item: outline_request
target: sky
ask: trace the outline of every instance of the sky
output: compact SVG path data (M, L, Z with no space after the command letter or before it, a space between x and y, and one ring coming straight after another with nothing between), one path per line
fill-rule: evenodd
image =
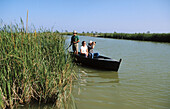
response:
M0 0L0 12L1 26L4 24L11 24L20 23L20 19L21 17L26 25L27 9L28 11L28 26L31 28L35 27L36 30L40 28L57 30L63 32L66 30L70 32L74 30L81 32L106 32L110 33L114 32L121 33L146 33L148 30L152 33L170 33L170 0Z

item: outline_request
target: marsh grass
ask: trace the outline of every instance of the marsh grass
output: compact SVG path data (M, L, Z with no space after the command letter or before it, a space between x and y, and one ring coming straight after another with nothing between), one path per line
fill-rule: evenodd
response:
M23 25L23 21L21 19L21 28L17 25L5 25L0 28L0 73L0 108L13 108L18 106L21 104L27 104L35 101L39 103L54 103L54 106L58 108L68 108L67 103L70 98L72 85L72 81L74 74L72 70L73 67L71 58L65 49L65 38L61 36L56 33L50 32L38 32L26 33Z
M98 35L100 36L99 37L109 38L122 39L134 40L147 41L163 42L170 42L170 33L137 33L133 34L127 33L102 33Z
M89 36L97 37L108 38L121 39L134 40L147 41L162 42L170 42L170 33L115 33L117 32L111 33L96 33L98 32L94 33L88 33L90 32L84 33L84 32L82 33L78 33L78 35ZM66 35L72 35L72 32L63 32L65 33L61 33L59 34Z

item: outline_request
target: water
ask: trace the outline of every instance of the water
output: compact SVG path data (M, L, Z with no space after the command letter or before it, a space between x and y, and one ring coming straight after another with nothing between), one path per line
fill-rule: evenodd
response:
M135 109L166 109L170 108L170 44L166 43L149 42L137 41L124 40L110 39L98 38L94 37L80 36L80 40L82 41L84 40L88 42L92 40L97 42L94 51L98 52L103 55L119 60L121 58L123 59L118 72L110 71L102 71L88 68L79 66L75 69L79 76L78 80L74 81L73 93L75 100L76 105L78 109ZM67 43L71 37L68 36Z

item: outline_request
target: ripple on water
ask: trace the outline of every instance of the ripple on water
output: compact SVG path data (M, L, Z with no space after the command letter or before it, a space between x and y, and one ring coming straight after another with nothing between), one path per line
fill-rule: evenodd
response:
M116 59L123 58L123 62L122 62L120 67L119 72L110 72L100 71L82 67L78 67L79 71L78 72L82 75L86 75L80 77L82 78L75 82L76 86L75 90L73 90L76 100L77 107L81 109L95 109L93 108L101 109L105 108L110 109L114 109L112 108L119 109L166 109L170 108L170 85L169 87L170 81L170 57L169 59L170 53L170 44L158 43L147 42L133 41L122 40L108 39L102 39L94 38L92 39L98 42L94 50L98 50L102 54ZM87 41L91 39L91 37L80 37ZM78 95L77 91L79 89L79 95Z

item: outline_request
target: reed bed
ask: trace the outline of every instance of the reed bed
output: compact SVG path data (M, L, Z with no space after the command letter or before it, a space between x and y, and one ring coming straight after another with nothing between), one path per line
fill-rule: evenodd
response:
M30 33L26 33L21 19L21 27L17 25L5 25L0 28L0 73L0 108L14 108L22 104L27 104L32 102L45 103L54 103L54 106L58 108L68 108L68 104L71 95L72 81L75 74L72 70L73 66L72 61L70 56L65 49L65 38L61 36L56 33L50 32L37 32L35 31Z
M98 37L108 38L123 39L133 40L148 41L163 42L170 42L170 33L136 33L132 34L128 33L105 33L103 34L99 34Z
M94 32L96 33L90 32L92 33L86 32L88 33L81 32L83 33L79 33L78 35L89 36L97 37L108 38L121 39L134 40L147 41L162 42L170 42L170 33L115 33L117 32L111 33L100 33ZM65 33L61 33L59 34L66 35L72 35L72 33L70 32L63 32Z

